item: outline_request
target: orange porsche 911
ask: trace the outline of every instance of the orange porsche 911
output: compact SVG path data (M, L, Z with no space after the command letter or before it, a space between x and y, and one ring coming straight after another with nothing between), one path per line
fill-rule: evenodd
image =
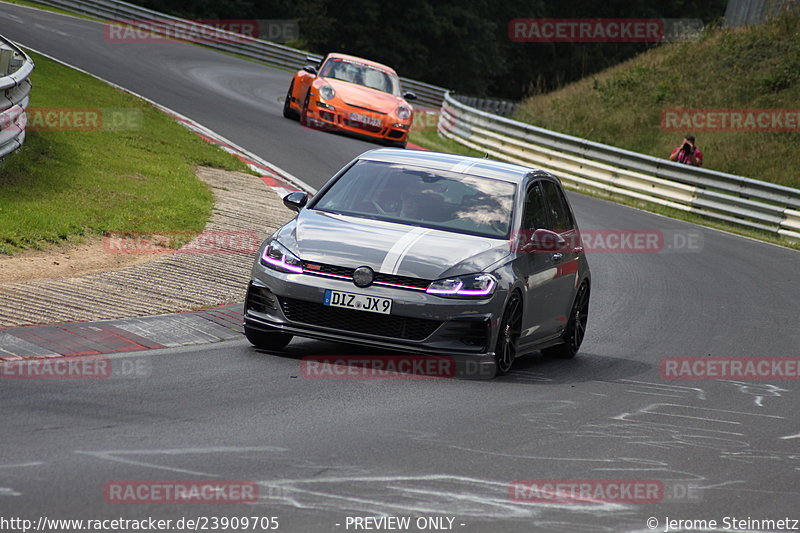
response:
M393 69L375 62L339 53L331 53L326 56L319 67L307 66L295 74L284 102L283 115L288 118L299 119L304 125L341 131L382 141L393 146L405 147L413 117L413 108L406 102L417 98L412 92L402 93L399 78Z

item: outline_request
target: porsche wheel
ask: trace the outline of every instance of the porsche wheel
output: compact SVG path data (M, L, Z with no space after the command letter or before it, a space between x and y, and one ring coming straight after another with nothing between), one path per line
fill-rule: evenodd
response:
M308 109L310 98L310 92L306 94L306 96L300 114L300 123L305 126L311 127L308 120Z
M291 107L291 103L293 90L293 86L294 82L292 81L284 101L283 110L283 116L286 118L297 120L300 117L296 110Z

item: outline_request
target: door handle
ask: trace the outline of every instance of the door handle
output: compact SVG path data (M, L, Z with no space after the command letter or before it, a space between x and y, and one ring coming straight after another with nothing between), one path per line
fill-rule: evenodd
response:
M555 253L552 255L552 259L554 262L558 262L559 261L563 258L563 254L561 253Z

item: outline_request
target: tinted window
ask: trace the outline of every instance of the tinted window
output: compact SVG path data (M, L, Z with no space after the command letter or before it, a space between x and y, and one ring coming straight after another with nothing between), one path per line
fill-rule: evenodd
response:
M419 167L383 162L359 161L349 169L314 204L314 209L348 215L490 237L506 238L509 232L515 191L515 185L508 182Z
M548 228L547 215L541 189L541 182L537 182L529 188L526 197L523 221L524 230L533 230L543 228Z
M555 183L543 180L542 184L545 196L547 200L552 226L550 229L557 232L562 232L574 229L574 224L565 198L559 187Z

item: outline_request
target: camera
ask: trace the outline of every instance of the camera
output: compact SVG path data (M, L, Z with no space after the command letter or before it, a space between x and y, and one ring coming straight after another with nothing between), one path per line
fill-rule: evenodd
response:
M693 150L692 145L687 142L683 144L682 149L684 151L688 152L692 152Z

